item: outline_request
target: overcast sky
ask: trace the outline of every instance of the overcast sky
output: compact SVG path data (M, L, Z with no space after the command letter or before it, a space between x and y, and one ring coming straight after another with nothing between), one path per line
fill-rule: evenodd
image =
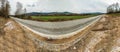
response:
M80 13L95 12L106 12L106 7L113 3L117 3L116 2L120 3L120 0L9 0L11 5L11 14L15 14L14 13L16 9L16 2L19 2L23 4L24 8L27 8L27 12L63 12L68 11L66 12Z

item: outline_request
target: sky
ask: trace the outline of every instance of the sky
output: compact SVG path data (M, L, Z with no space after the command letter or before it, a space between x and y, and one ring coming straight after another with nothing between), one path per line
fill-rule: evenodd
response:
M120 3L120 0L9 0L11 7L11 14L15 14L14 13L16 10L16 2L19 2L23 4L24 8L28 9L27 10L27 12L68 12L79 13L83 13L98 12L104 12L105 13L106 12L106 8L110 5L117 2Z

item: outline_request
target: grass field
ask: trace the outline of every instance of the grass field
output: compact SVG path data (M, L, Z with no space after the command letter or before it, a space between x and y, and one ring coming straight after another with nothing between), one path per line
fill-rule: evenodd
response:
M32 16L33 21L34 20L43 21L63 21L70 20L79 19L91 17L96 16L98 15L84 15L82 16Z

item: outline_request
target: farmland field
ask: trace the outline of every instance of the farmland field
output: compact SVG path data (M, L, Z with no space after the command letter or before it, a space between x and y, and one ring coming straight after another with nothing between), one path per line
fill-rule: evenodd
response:
M80 16L32 16L33 21L34 20L43 21L64 21L77 19L88 18L89 17L98 16L96 15L82 15Z

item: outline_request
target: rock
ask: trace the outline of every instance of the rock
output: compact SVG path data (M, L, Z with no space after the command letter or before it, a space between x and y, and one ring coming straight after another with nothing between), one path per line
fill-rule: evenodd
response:
M6 23L5 26L4 30L13 30L15 27L12 21L10 21Z
M73 47L73 49L76 49L76 47Z

